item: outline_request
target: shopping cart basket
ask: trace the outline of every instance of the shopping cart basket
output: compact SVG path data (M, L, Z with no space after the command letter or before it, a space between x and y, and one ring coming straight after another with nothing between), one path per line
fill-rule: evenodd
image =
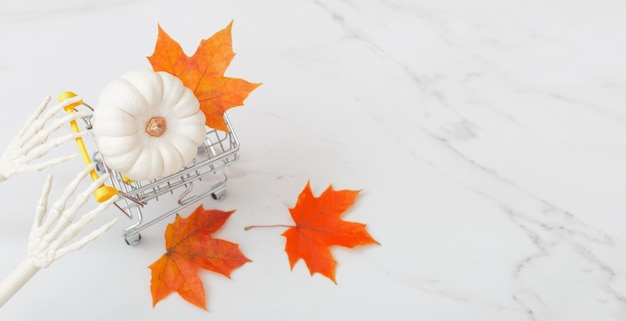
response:
M106 161L98 151L93 153L93 162L96 168L91 174L93 179L97 179L98 174L109 173L109 186L103 185L100 190L96 191L96 199L103 201L117 194L120 198L113 204L134 222L124 229L123 237L128 245L136 245L141 239L141 231L191 205L196 204L209 196L216 200L222 199L226 192L227 176L224 171L225 167L238 160L239 156L239 143L228 117L223 115L229 132L224 132L208 128L205 139L198 148L196 156L191 163L177 173L158 179L146 181L134 181L127 178L121 173L108 167ZM155 202L167 195L172 195L175 199L174 205L162 212L151 217L146 217L143 211L149 203ZM79 137L77 144L82 157L86 164L90 164L92 160L83 142ZM80 101L67 107L66 112L73 112L83 105L93 113L93 108ZM92 114L82 118L88 131L92 129L91 122ZM59 100L77 95L66 91L59 96ZM194 186L201 182L206 182L202 190L194 191ZM74 120L71 125L74 132L79 132L78 124Z

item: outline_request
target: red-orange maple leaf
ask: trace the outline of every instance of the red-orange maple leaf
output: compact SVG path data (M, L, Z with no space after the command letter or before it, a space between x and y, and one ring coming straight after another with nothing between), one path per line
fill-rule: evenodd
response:
M224 74L235 54L232 49L231 22L227 27L205 40L202 40L193 56L189 57L185 54L180 45L159 27L157 41L153 55L147 58L155 71L164 71L174 75L181 79L184 85L193 91L200 103L200 109L206 114L206 125L217 130L228 131L223 114L230 108L242 105L250 92L260 85L242 79L225 77Z
M177 217L175 221L167 226L165 236L167 252L150 266L152 272L151 289L153 300L153 306L173 292L178 292L182 298L195 305L206 310L206 297L202 281L198 275L198 268L210 270L230 277L230 273L235 269L250 261L240 251L238 245L224 240L212 238L211 234L219 229L234 211L226 212L215 210L205 210L201 204L188 218Z
M344 190L335 191L330 185L317 199L313 194L309 182L304 189L299 196L296 206L289 210L296 225L285 231L282 235L286 237L286 250L292 270L299 259L304 260L311 274L319 273L327 277L336 283L335 276L336 262L330 251L329 246L338 245L351 248L361 245L372 244L379 244L367 233L365 224L344 221L339 218L354 202L360 191Z

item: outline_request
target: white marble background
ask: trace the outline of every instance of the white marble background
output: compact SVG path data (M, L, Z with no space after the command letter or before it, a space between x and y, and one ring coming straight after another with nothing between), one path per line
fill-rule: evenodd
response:
M191 54L200 40L234 21L233 34L236 56L227 75L265 83L248 98L247 105L229 113L242 144L241 160L230 169L229 196L222 202L206 201L206 207L238 210L218 235L239 244L252 262L235 271L231 280L210 272L201 273L208 294L208 313L191 306L174 294L153 308L149 291L150 273L147 267L163 253L165 222L146 231L139 247L126 247L119 234L127 222L114 208L106 213L123 219L112 231L80 252L73 253L39 274L0 311L1 320L494 320L602 320L626 320L626 35L626 2L615 0L538 1L328 0L140 1L142 0L3 1L0 5L0 90L2 99L1 144L5 145L44 96L70 89L94 104L103 85L129 69L148 68L159 22ZM363 189L362 195L345 219L366 223L370 232L382 245L351 250L336 248L338 286L320 276L310 277L302 261L290 272L280 229L243 232L247 224L290 223L288 210L309 178L316 194L332 182L336 188ZM9 273L25 256L27 234L45 172L21 175L0 186L0 277ZM57 193L82 165L77 161L55 168ZM57 150L58 154L76 151L69 143Z

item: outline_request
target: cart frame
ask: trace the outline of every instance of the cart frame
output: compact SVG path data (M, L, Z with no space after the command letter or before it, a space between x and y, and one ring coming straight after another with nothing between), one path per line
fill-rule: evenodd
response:
M109 184L119 191L119 199L113 204L130 219L136 221L124 229L123 234L124 239L128 245L137 245L141 239L141 231L186 208L201 201L209 196L216 200L225 198L227 178L224 168L239 159L239 141L228 117L224 113L224 118L229 132L218 131L207 127L206 138L198 148L196 157L185 168L174 174L162 178L146 181L131 181L121 173L108 167L106 161L98 150L92 155L96 170L99 174L109 173ZM176 205L165 212L149 218L143 212L144 208L150 203L168 194L175 195L175 191L181 191L177 196ZM216 181L206 190L194 192L194 183L207 180ZM91 130L91 115L83 117L87 129L93 134ZM89 105L82 103L87 107L93 111Z

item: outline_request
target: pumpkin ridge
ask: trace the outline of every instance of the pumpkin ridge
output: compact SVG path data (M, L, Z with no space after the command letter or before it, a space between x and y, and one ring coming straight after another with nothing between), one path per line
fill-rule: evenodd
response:
M168 74L166 75L171 76L178 80L179 80L182 85L183 89L180 94L177 98L176 96L176 101L179 101L184 95L185 91L184 89L188 89L182 81L181 79L174 75L166 72L160 71L155 73L158 75L162 83L164 84L164 80L162 76L164 74ZM164 93L161 94L162 98ZM161 99L162 102L163 99Z
M165 84L162 77L160 75L158 78L162 89L164 89L165 85ZM159 101L163 101L165 90L161 90L160 95ZM157 74L159 73L158 71Z
M137 95L142 100L143 106L149 106L148 102L144 96L144 93L131 82L128 80L124 78L120 78L120 80L121 80L134 90ZM121 110L125 111L126 110L120 109ZM135 116L133 115L131 114L131 116Z
M182 119L194 115L199 112L199 103L196 97L192 94L190 95L184 95L168 110L167 115L174 114L176 119ZM185 90L190 92L192 91L185 87Z
M199 118L197 114L198 113L195 113L190 115L182 117L177 119L176 123L184 124L188 124L188 122L191 122L193 125L194 120L197 118ZM204 114L200 112L203 116ZM197 123L200 124L200 122ZM201 123L204 124L204 122Z
M183 141L186 141L189 145L193 145L196 146L196 150L195 148L196 154L197 152L197 146L191 138L187 137L188 136L181 135L179 139L181 141L177 143L179 144L174 144L177 150L183 145ZM193 157L184 158L185 155L181 155L183 156L183 166L187 166L192 160L196 156L194 153Z
M166 166L162 153L154 153L157 157L160 162L161 166L161 168L160 172L163 173Z
M184 164L184 158L182 154L178 150L175 145L170 141L166 144L161 144L157 147L159 151L163 158L164 167L170 167L166 169L164 168L167 172L174 172L179 170L183 168L187 164ZM172 161L165 162L165 157Z

